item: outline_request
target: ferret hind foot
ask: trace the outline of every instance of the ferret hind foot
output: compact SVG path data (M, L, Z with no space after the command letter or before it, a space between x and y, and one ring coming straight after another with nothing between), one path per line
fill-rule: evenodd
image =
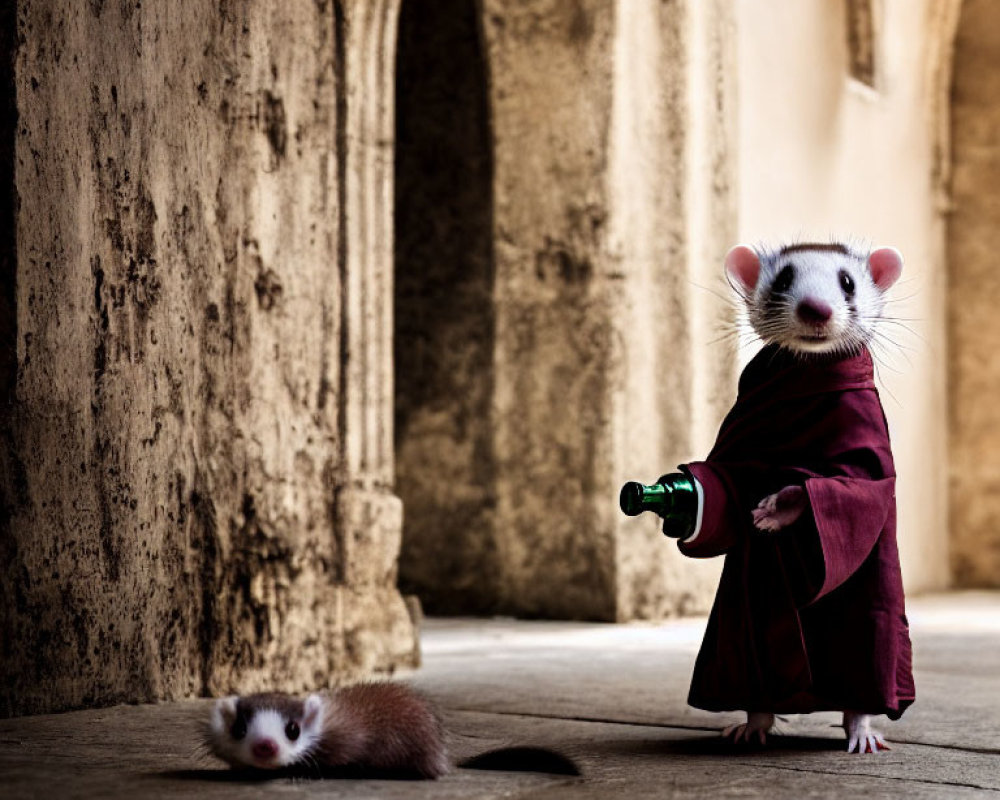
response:
M878 731L871 728L871 716L863 713L845 711L843 717L843 725L848 741L847 752L860 754L869 753L876 753L892 749L884 740L883 735Z
M773 714L765 712L747 712L747 722L727 726L722 732L722 736L728 739L734 744L744 743L749 744L758 743L765 746L767 733L771 731L774 725L775 719Z

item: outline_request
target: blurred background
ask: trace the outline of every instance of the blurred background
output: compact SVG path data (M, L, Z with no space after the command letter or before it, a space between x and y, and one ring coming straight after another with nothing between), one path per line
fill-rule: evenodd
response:
M721 564L683 560L651 519L626 519L616 508L621 482L655 477L708 452L754 343L732 332L739 311L722 276L722 257L733 244L844 240L899 248L906 262L874 355L897 460L900 551L908 593L1000 585L1000 469L996 300L1000 282L991 266L1000 181L1000 5L989 0L526 0L367 0L63 4L50 0L18 0L1 12L3 117L0 129L0 380L3 384L0 627L0 713L9 714L265 688L306 689L417 664L420 613L625 621L707 612Z

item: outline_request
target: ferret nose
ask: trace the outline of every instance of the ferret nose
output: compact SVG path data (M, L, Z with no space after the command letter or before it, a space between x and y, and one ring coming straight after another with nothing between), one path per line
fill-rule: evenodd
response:
M261 760L268 760L274 757L278 751L278 747L275 741L269 738L265 738L255 742L252 747L252 753L255 758Z
M806 298L799 303L796 309L797 315L802 322L809 324L817 325L825 323L832 317L833 312L831 307L827 303L810 298Z

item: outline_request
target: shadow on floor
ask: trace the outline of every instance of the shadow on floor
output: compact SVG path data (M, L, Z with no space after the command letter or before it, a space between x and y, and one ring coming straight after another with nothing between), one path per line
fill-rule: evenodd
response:
M394 770L380 770L358 767L342 768L290 767L279 769L268 770L262 769L197 769L162 771L154 774L159 778L190 781L204 781L220 783L237 783L256 784L271 781L291 778L299 780L362 780L422 781L427 779L415 772Z
M836 739L800 736L770 735L766 745L754 743L736 745L716 734L698 738L625 740L617 741L609 740L592 745L593 751L626 755L657 755L730 757L753 754L767 753L773 755L785 753L824 752L842 751L845 747L844 743Z

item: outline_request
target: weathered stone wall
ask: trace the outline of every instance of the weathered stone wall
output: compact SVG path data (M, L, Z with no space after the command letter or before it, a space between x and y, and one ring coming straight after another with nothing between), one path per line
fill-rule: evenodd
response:
M995 134L1000 124L1000 5L982 0L966 0L962 4L954 50L951 120L952 169L951 174L952 205L947 240L949 268L948 297L949 358L947 371L949 392L952 565L958 586L1000 586L1000 408L995 400L1000 392L1000 366L996 354L1000 333L996 308L1000 294L1000 274L996 265L1000 242L1000 144Z
M708 608L718 566L687 562L661 537L654 519L628 520L616 508L620 482L637 476L651 480L680 461L705 455L733 390L733 356L705 350L708 334L724 315L710 290L734 230L731 17L725 4L602 2L587 0L487 1L478 20L467 2L402 10L398 74L396 341L398 484L406 509L402 576L432 610L614 620L655 617Z
M485 5L494 129L497 354L495 364L496 537L503 576L500 609L520 614L626 620L708 608L716 565L685 564L651 519L626 520L617 509L617 492L624 479L656 477L679 462L705 455L735 379L731 356L703 358L701 348L715 322L708 291L691 285L719 264L733 232L731 96L722 42L730 35L731 21L724 5L568 1Z
M533 0L523 3L485 2L484 27L489 56L495 161L496 355L494 366L494 450L496 462L496 543L502 576L497 610L529 616L612 619L616 616L614 536L607 510L611 503L611 393L615 329L609 314L610 266L605 244L610 205L607 193L609 139L613 93L613 44L616 5L598 0Z
M618 276L611 315L616 327L618 374L613 403L614 462L610 495L627 479L652 480L683 462L703 459L710 450L723 417L735 397L736 376L735 351L722 332L732 327L735 313L720 267L736 236L736 152L735 31L730 3L713 1L675 4L621 3L615 45L614 123L609 177L613 202L609 248ZM705 562L686 558L659 532L660 523L652 514L627 519L612 505L610 523L616 530L617 618L651 618L709 610L722 559Z
M399 501L391 495L391 255L391 74L395 13L393 3L86 3L26 0L17 4L16 263L3 269L5 297L13 282L16 328L2 346L16 345L17 382L4 421L2 551L5 574L0 602L0 714L271 687L297 690L415 662L413 625L395 585L400 528Z

